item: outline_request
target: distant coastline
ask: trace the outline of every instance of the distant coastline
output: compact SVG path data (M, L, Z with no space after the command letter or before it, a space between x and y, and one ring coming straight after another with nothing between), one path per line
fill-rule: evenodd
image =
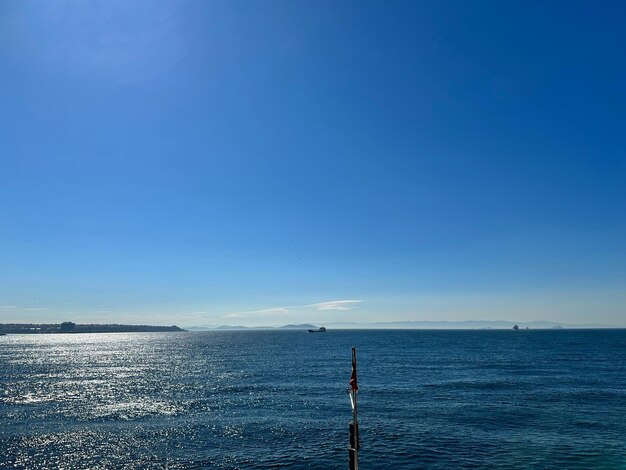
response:
M4 324L0 324L0 334L54 334L77 333L116 333L139 332L180 332L187 331L174 325L170 326L134 325L110 324L78 324L71 322L65 322L56 324L20 324L14 323Z
M510 330L517 324L521 329L542 330L575 329L601 329L624 328L617 326L598 324L579 324L545 321L518 322L497 320L470 320L466 321L405 321L364 323L347 322L325 323L326 328L334 330L365 329L407 329L430 330ZM254 326L232 325L206 326L194 326L186 328L190 331L257 330L305 330L319 327L312 324L292 324L281 326Z
M464 321L399 321L366 323L362 324L358 323L351 323L347 322L343 323L338 322L330 325L334 328L352 328L395 329L462 329L495 330L502 329L507 330L512 329L516 324L522 329L591 329L620 328L614 326L594 323L592 324L580 324L561 322L546 321L544 320L520 322L503 320L466 320Z
M140 332L179 332L226 331L249 331L278 330L305 331L311 329L316 329L321 326L309 323L299 324L290 324L279 326L253 326L235 325L193 326L182 328L175 325L169 326L139 325L109 324L78 324L71 322L49 324L27 323L8 323L0 324L0 334L51 334L74 333L117 333ZM516 323L520 329L541 330L582 329L607 329L624 327L599 324L575 324L544 321L520 322L489 320L483 321L476 320L472 321L407 321L363 323L340 322L324 324L330 330L363 330L367 329L382 330L404 329L409 330L511 330Z

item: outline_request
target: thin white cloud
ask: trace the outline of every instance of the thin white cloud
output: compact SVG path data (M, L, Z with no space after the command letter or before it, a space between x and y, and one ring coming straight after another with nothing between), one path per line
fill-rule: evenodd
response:
M335 300L333 301L329 301L310 304L285 306L260 309L256 310L230 313L226 314L221 318L240 318L258 315L286 315L291 313L295 310L298 311L312 309L319 311L343 311L356 309L363 300Z
M278 307L274 308L262 309L255 312L256 313L263 315L289 314L289 312L288 308L284 307Z
M229 313L222 316L221 318L243 318L247 317L247 315L243 313L239 312L232 312L234 313Z
M29 311L38 311L47 310L46 308L40 307L25 307L9 305L2 305L1 307L0 305L0 310L8 310Z
M363 300L337 300L335 301L330 301L312 304L310 306L322 311L327 310L331 310L342 311L356 309Z
M249 311L238 312L228 313L221 318L240 318L257 315L271 315L288 314L289 312L288 307L276 307L274 308L268 308Z

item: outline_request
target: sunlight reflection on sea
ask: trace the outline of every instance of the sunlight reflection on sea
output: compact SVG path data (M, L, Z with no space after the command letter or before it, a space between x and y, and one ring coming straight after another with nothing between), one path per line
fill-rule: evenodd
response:
M618 468L626 466L626 331L332 331L320 336L297 331L182 333L39 335L15 335L0 338L0 468L212 468L345 468L349 404L344 391L349 377L350 345L358 346L360 366L362 449L361 462L368 467L470 468L496 466L504 468L564 467L569 468Z

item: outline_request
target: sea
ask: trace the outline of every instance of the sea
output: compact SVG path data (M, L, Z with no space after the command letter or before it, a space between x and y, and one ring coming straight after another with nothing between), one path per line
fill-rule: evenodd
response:
M190 333L12 335L0 337L0 469L347 469L348 425L352 413L346 391L351 371L351 347L356 347L359 391L360 469L552 469L626 469L626 330L438 330L331 330L313 335L304 331L222 331Z

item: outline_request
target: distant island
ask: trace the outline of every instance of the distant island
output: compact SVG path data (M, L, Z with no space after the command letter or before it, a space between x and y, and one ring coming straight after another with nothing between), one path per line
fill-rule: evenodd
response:
M238 330L301 330L316 329L319 327L311 324L288 324L281 326L253 326L231 325L225 325L206 327L189 327L188 330L191 331L206 331L225 330L229 331Z
M337 323L331 326L335 328L363 328L386 329L495 329L502 329L507 330L512 329L517 325L519 329L584 329L613 328L613 326L598 324L580 324L546 321L542 320L536 321L518 322L499 320L469 320L465 321L409 321L379 322L366 324L348 323Z
M0 324L0 334L44 334L67 333L115 333L138 332L181 332L186 331L176 326L127 325L115 324L77 324L69 321L58 324Z
M585 324L559 323L548 321L517 322L497 320L470 320L468 321L400 321L365 323L345 322L327 323L326 327L334 330L343 329L414 329L455 330L511 330L517 325L519 329L538 329L542 330L555 329L591 329L620 328L614 326L598 324ZM280 326L249 326L235 325L201 326L187 327L189 331L249 330L302 330L317 329L318 325L308 324L291 324Z

